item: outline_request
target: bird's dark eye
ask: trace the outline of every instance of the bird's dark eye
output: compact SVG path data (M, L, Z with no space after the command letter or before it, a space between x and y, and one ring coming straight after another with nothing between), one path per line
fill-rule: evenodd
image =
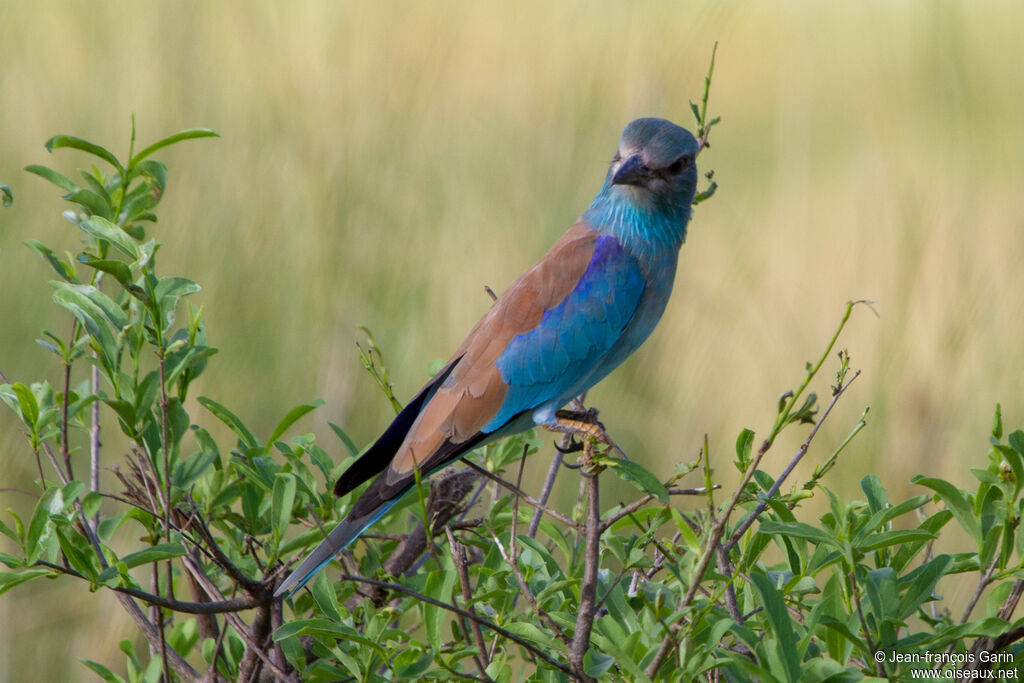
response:
M692 160L689 155L684 155L667 167L668 174L673 175L677 175L687 168L688 168Z

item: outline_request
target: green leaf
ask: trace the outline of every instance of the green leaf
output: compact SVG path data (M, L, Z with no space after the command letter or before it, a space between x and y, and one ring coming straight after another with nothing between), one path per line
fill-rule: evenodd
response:
M737 464L740 471L745 471L749 463L755 436L755 432L745 427L739 434L736 441Z
M423 590L424 594L446 604L451 600L456 574L453 570L445 572L434 572L429 575L425 586ZM424 623L428 642L437 650L441 650L441 629L442 619L446 612L436 605L423 603Z
M26 386L20 382L9 386L17 398L18 403L23 419L34 433L39 417L39 406L35 396L31 390Z
M784 524L768 520L759 521L759 532L767 534L777 534L805 539L834 546L839 547L839 542L826 532L822 530L805 523L799 522L788 524Z
M98 514L103 501L103 496L94 490L86 495L82 502L83 515L88 518L93 517Z
M64 198L85 208L91 216L101 217L108 220L113 219L113 212L112 208L101 196L90 190L86 189L78 189L65 196Z
M57 289L53 296L57 302L75 312L75 308L82 310L99 326L100 320L104 318L119 332L128 325L128 319L124 310L108 296L100 290L92 285L78 284L72 284L56 281L50 282ZM83 320L84 324L91 335L97 338L101 337L102 333L89 329L90 325Z
M133 260L139 260L140 252L138 244L124 230L103 217L99 216L92 216L78 224L81 229L94 238L108 242Z
M287 473L278 473L275 479L272 495L272 511L275 528L275 535L279 541L287 529L289 524L296 491L296 480L293 474Z
M65 511L86 489L85 483L78 480L72 480L62 488L63 505L61 511Z
M51 486L39 499L33 513L26 537L26 555L28 564L34 564L39 558L42 551L42 543L51 527L50 515L59 513L63 508L63 501L61 489Z
M886 492L879 478L873 473L862 478L860 483L862 489L867 496L869 507L873 514L888 507L888 500Z
M93 172L91 173L87 171L81 170L80 173L91 190L102 199L104 203L108 208L112 209L113 203L107 188L104 184L104 180L102 175L97 168L93 164L92 168Z
M776 636L774 641L778 656L784 665L786 670L788 680L795 681L800 677L800 659L797 648L797 644L791 620L787 611L782 595L767 576L759 572L751 572L750 577L757 591L761 596L761 603L764 607L768 622Z
M349 454L354 457L359 454L359 450L354 442L342 428L334 423L330 422L328 424L342 442Z
M181 543L171 542L156 545L120 558L119 561L130 569L135 567L185 555L187 551Z
M219 403L205 396L200 396L197 400L204 407L212 413L225 424L234 431L239 438L245 449L256 448L261 448L261 444L235 414Z
M353 628L324 619L311 619L307 620L293 620L283 625L272 635L275 642L291 637L305 635L350 641L371 650L383 660L388 661L388 654L375 642L359 635Z
M44 568L32 568L26 570L11 572L0 572L0 595L16 586L38 577L55 574L51 570Z
M605 459L611 468L624 480L629 482L642 491L654 496L664 503L669 503L668 491L659 479L653 474L635 462L620 458L610 457Z
M945 502L956 519L972 536L979 545L982 541L981 532L978 520L974 515L970 506L958 488L949 482L938 478L930 478L919 475L910 480L911 482L930 488L936 492L941 499Z
M883 532L869 536L863 541L855 546L860 550L866 552L874 551L881 548L913 541L927 541L937 537L929 531L918 529L910 530L896 530Z
M77 256L77 261L98 270L111 274L118 282L124 286L131 284L132 280L131 270L123 261L99 259L91 254L85 253L79 253Z
M898 619L905 619L912 615L922 603L932 596L936 583L946 574L952 563L952 556L943 554L936 557L926 564L917 575L910 587L906 590L900 600L896 615Z
M96 555L84 537L73 530L71 526L65 522L55 526L57 538L62 552L68 563L75 571L91 580L95 579L97 574L95 561Z
M297 406L287 413L285 417L278 423L268 440L266 449L269 453L270 446L279 439L284 432L301 417L324 404L323 400L318 399L310 403Z
M97 578L98 583L104 583L118 576L120 572L118 565L122 565L125 569L131 569L135 567L185 555L187 551L182 544L174 542L157 545L129 554L119 559L117 563L113 564L101 573Z
M94 155L106 161L116 168L119 173L123 173L124 169L122 165L112 153L103 147L74 136L58 135L53 137L45 143L46 149L51 152L55 149L62 148L74 148Z
M69 193L79 189L75 183L62 174L47 167L39 165L29 165L23 170L37 175L49 181Z
M327 617L336 622L342 622L343 618L340 611L338 601L333 582L327 577L327 572L321 571L311 583L307 584L317 604Z
M583 664L585 673L592 677L598 677L609 669L615 662L615 658L601 653L590 647L585 654Z
M193 281L182 277L166 277L159 280L155 289L154 298L161 301L168 298L176 298L194 293L200 291L201 287Z
M1016 430L1008 436L1008 443L1019 453L1024 457L1024 431Z
M0 183L0 199L2 199L2 206L6 208L12 205L14 198L13 193L8 185Z
M47 261L60 277L67 281L74 280L66 266L55 254L52 250L36 240L26 240L24 244L35 251L43 260Z
M99 675L102 679L108 683L125 683L124 679L113 673L110 669L103 665L90 660L79 660L85 665Z
M701 125L701 120L700 111L698 107L695 103L691 101L690 104L690 108L695 120L695 122L698 126Z
M868 521L863 526L858 534L857 541L868 534L883 527L890 521L895 518L921 507L929 501L932 497L924 494L907 500L897 505L882 509L874 513Z
M161 149L185 140L212 137L220 137L218 133L210 129L199 128L184 130L160 140L150 145L138 153L130 160L129 167L134 168L138 166L141 161L157 151Z
M1009 465L1013 473L1014 494L1018 493L1024 485L1024 455L1017 450L1007 445L998 444L993 447L998 451Z
M421 680L422 674L428 670L434 661L434 652L428 649L418 656L415 650L407 650L401 653L394 661L395 674L400 678L406 680ZM407 659L416 658L412 661L407 663Z

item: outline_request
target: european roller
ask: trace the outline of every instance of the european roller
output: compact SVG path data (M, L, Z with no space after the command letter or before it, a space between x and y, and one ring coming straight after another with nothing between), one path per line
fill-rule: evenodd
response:
M382 516L413 486L417 467L424 477L481 445L538 425L566 432L566 419L557 413L560 408L604 378L642 344L660 320L672 291L679 250L685 238L697 181L695 161L699 146L692 133L664 119L640 118L626 125L604 182L590 206L542 258L510 284L471 331L444 367L415 395L373 445L339 477L333 492L341 497L374 478L347 515L276 590L275 598L297 590Z

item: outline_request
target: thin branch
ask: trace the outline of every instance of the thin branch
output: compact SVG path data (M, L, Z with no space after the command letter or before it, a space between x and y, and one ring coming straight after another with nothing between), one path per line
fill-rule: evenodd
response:
M116 597L136 626L149 643L154 644L159 637L156 627L150 622L129 595L119 592ZM169 664L172 670L186 683L191 683L200 681L201 676L178 652L169 646L167 650Z
M225 571L231 579L251 593L265 589L264 584L248 576L230 560L213 537L202 515L194 515L190 525L201 537L208 549L208 555L212 556L214 563ZM202 545L196 545L205 550Z
M148 604L178 612L192 614L215 614L239 611L254 608L266 603L269 599L258 596L251 596L213 602L193 602L170 599L159 595L129 586L105 586L111 591L138 599ZM41 560L36 562L33 566L42 566L65 575L88 581L89 579L77 571L64 566ZM204 591L208 588L204 585Z
M732 581L729 581L726 586L724 596L727 609L731 617L739 624L743 623L741 614L738 605L734 586ZM716 557L719 571L725 576L731 575L733 570L728 554L723 545L719 544L716 549Z
M596 609L600 610L614 589L629 570L628 568L623 568L609 585L603 596L596 602Z
M159 653L162 664L160 681L169 681L170 673L167 649L165 622L164 618L159 606L151 603L150 608L151 621L155 623L157 627L159 637L156 651L151 647L150 654ZM151 565L152 575L151 582L153 594L159 596L159 564L155 562Z
M863 612L859 596L859 592L855 576L855 572L851 571L848 576L851 584L851 592L864 636L868 649L871 653L875 653L876 649L870 634ZM875 659L875 665L876 675L880 677L885 677L885 672L881 662Z
M560 449L556 448L543 485L539 499L539 501L542 505L546 505L548 501L563 460L563 454L562 449L568 448L571 439L570 435L566 434L561 437ZM543 512L539 508L535 510L529 526L527 535L531 538L535 538L537 533Z
M445 526L445 531L449 542L449 546L459 575L462 595L467 611L475 613L472 603L472 593L464 548L457 542L450 528ZM489 664L486 645L478 621L464 619L463 629L468 624L478 651L473 657L479 672L488 680L492 680L486 673L486 669Z
M511 483L466 459L467 466L473 469L492 481L508 490L520 498L529 505L539 510L565 524L571 528L579 529L580 525L558 511L548 507L530 496L526 493Z
M730 515L764 456L771 446L771 442L766 439L749 465L743 477L723 511L712 527L708 542L695 571L689 587L677 611L685 610L692 602L699 588L711 560L715 556L717 547L722 537ZM644 671L646 675L653 679L664 660L675 643L675 636L682 627L682 622L675 622L671 627L655 656Z
M520 569L515 555L511 555L512 551L506 550L498 537L492 533L491 536L502 557L512 570L520 589L536 615L564 644L569 645L570 641L562 630L536 601L535 597L525 581Z
M251 629L252 639L258 646L248 648L239 663L237 680L242 681L258 681L261 669L261 661L270 662L266 652L268 648L267 640L270 635L271 624L270 603L258 608L252 622Z
M45 440L42 443L43 448L63 485L67 485L70 480L61 467L55 455Z
M991 581L998 564L998 554L992 561L986 572L982 576L979 581L977 588L971 599L966 607L960 622L961 624L965 624L968 620L970 615L980 598L984 590Z
M857 370L848 382L836 389L831 400L816 422L790 462L773 484L769 491L764 494L756 507L737 527L724 546L726 553L730 552L746 531L768 506L771 499L777 494L785 480L807 452L812 441L837 402L849 387L860 375L861 371ZM759 453L758 461L762 454Z
M229 611L224 613L226 619L247 644L266 665L272 670L279 680L293 681L295 679L277 665L263 650L264 646L255 639L245 624L234 611ZM209 579L198 565L192 561L190 557L184 556L181 561L185 567L196 579L208 594L214 599L221 603L228 602L214 583ZM259 596L260 601L259 606L268 609L272 599L272 593L268 589Z
M486 619L454 605L439 601L400 584L391 583L348 573L339 575L339 580L370 584L394 592L402 593L422 602L427 603L477 622L482 626L518 644L529 652L569 675L575 676L574 672L565 664L555 659L532 643Z
M71 362L64 363L63 382L63 396L61 410L61 422L60 426L61 434L61 453L64 463L66 471L70 479L73 479L73 473L70 455L70 448L68 443L69 399L71 372ZM77 326L77 318L75 322Z
M94 401L91 407L90 440L90 490L98 492L100 488L99 484L100 462L100 401ZM99 392L99 371L98 366L94 364L91 369L91 391L94 396ZM93 525L98 524L98 512L96 517L93 521ZM94 358L97 352L93 351Z
M607 530L614 524L638 510L653 500L655 500L655 496L651 494L646 494L633 502L621 508L613 514L608 515L602 523L602 533ZM669 495L705 495L706 491L706 487L699 487L688 489L668 489ZM714 484L712 489L720 489L722 485Z
M584 680L590 680L584 672L583 666L584 658L590 646L590 636L596 610L596 590L598 581L600 536L602 532L600 516L599 487L598 473L582 472L587 488L588 503L585 530L584 572L580 593L580 599L574 634L568 650L569 658L578 676ZM588 441L586 445L585 458L590 459L592 445Z

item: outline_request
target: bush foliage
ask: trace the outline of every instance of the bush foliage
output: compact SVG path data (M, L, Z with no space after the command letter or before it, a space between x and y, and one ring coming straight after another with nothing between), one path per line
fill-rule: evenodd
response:
M127 160L83 139L57 135L46 147L75 149L98 159L75 180L42 165L26 169L58 186L71 206L64 214L85 246L74 256L32 240L27 243L53 270L53 299L73 321L67 337L44 330L39 341L63 371L59 385L0 377L0 398L18 417L39 473L33 514L24 520L12 511L0 526L10 552L1 552L0 594L41 576L77 580L85 591L113 590L144 640L123 640L124 664L84 662L107 681L208 680L713 680L804 681L905 680L915 672L1015 675L1024 623L1012 617L1023 589L1024 431L1004 435L997 407L985 469L972 470L978 484L969 491L937 478L917 477L922 494L893 503L876 475L862 478L863 500L843 501L822 483L865 422L867 410L804 483L786 481L858 373L837 341L858 302L850 303L821 355L776 403L773 427L761 439L744 429L734 443L739 485L726 492L717 484L708 439L698 460L682 464L663 482L614 447L586 441L572 473L568 456L555 452L545 490L535 497L519 489L523 462L542 448L536 434L515 436L477 451L466 469L450 469L424 481L377 527L399 533L370 533L340 557L341 575L324 572L286 604L271 598L289 563L302 557L349 508L356 496L335 500L330 485L361 451L340 425L331 425L339 440L326 446L294 428L320 401L296 406L263 438L216 398L189 394L216 352L206 338L203 309L191 303L201 288L185 277L158 275L157 207L166 189L167 168L152 156L167 145L217 134L201 129L184 131L134 152L134 128ZM785 468L774 475L760 466L781 432L805 430L805 439ZM397 409L382 353L369 336L362 361ZM627 503L601 504L600 484L611 476L631 482L637 495ZM957 615L942 601L941 586L966 581L974 587L972 600ZM570 510L548 506L553 485L579 486L578 502ZM956 528L965 548L938 553L940 533ZM812 497L827 500L828 512L814 520L800 506ZM100 487L100 469L116 471L117 491ZM828 371L834 379L822 401L811 391ZM695 112L705 142L707 133L706 100ZM121 436L100 435L100 424L116 424Z

